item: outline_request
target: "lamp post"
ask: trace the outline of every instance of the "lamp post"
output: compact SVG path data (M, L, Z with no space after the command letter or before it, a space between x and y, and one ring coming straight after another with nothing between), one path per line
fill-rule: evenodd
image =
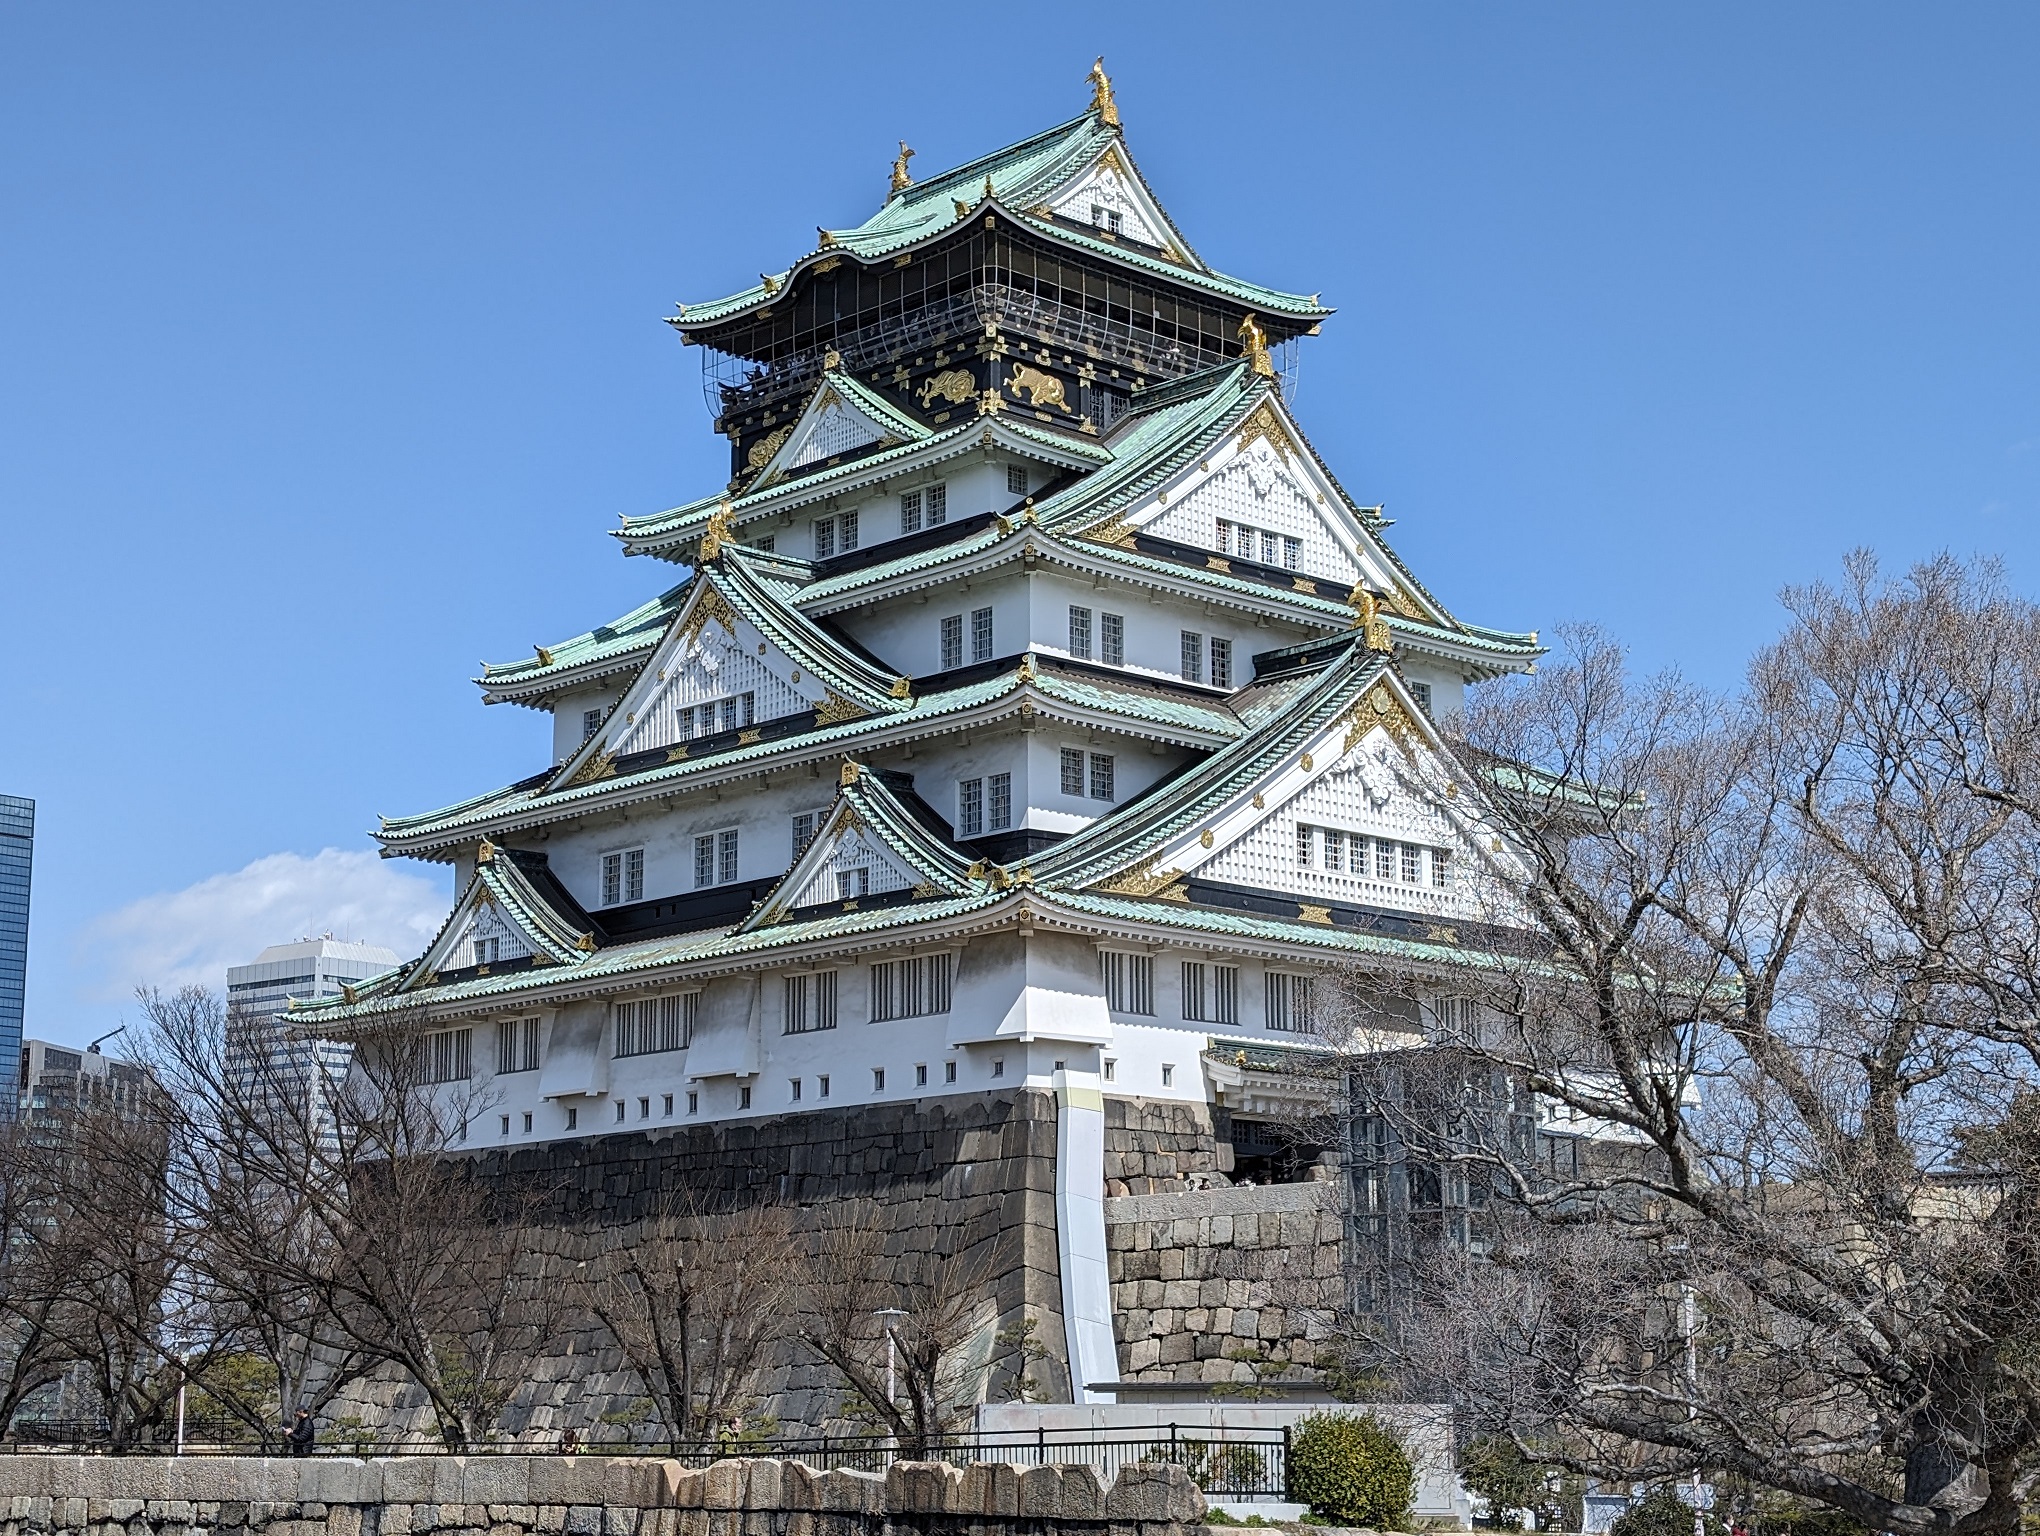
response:
M883 1321L887 1343L886 1402L889 1411L895 1411L896 1397L896 1355L897 1351L894 1320L907 1318L908 1312L897 1308L880 1309L875 1315Z

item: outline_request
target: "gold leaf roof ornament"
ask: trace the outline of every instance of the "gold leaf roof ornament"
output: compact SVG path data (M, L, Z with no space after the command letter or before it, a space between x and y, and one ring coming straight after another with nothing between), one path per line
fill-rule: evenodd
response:
M890 696L896 699L905 700L911 698L911 691L910 680L903 675L895 678L891 687Z
M495 847L485 836L478 845L476 860L478 865L485 865L492 862L496 851Z
M1250 312L1244 316L1238 329L1238 335L1242 345L1242 356L1250 362L1252 373L1262 378L1275 379L1276 373L1270 354L1264 329L1259 324L1254 314Z
M960 219L968 217L972 209L964 200L957 198L951 198L954 215Z
M984 179L982 194L982 200L987 201L994 199L995 193L992 177L988 172Z
M754 471L762 469L780 449L792 434L793 426L787 425L779 428L755 442L747 453L747 467Z
M1121 127L1121 121L1114 98L1112 83L1104 68L1103 59L1100 55L1096 60L1092 69L1086 78L1092 89L1091 109L1103 126L1116 129Z
M1363 629L1367 650L1385 654L1392 653L1394 646L1393 638L1379 600L1363 586L1356 585L1350 599L1356 614L1353 627Z
M838 242L832 232L825 228L818 226L818 249L824 249L836 246Z
M780 279L770 274L760 273L761 283L765 292L769 296L777 293L782 285Z
M823 366L825 370L836 370L841 367L842 361L840 352L831 346L824 351Z
M858 783L860 776L860 765L854 761L846 759L842 763L839 774L839 786L847 787Z
M916 152L903 140L899 140L899 153L892 167L889 196L898 196L913 185L908 169L908 163Z
M355 1004L358 1000L358 993L356 987L343 982L342 987L343 1001L348 1004Z
M541 666L551 666L555 660L550 649L542 645L534 645L534 649Z
M592 932L584 932L579 937L576 944L577 951L584 953L594 953L597 947L595 937Z
M718 559L724 544L734 541L733 523L734 519L733 509L728 501L722 501L709 519L701 540L699 558L704 563Z

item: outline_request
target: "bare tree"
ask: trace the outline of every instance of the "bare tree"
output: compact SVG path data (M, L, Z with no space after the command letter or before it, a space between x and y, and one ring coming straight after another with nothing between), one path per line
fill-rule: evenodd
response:
M60 1381L70 1361L68 1345L70 1299L64 1272L50 1244L49 1208L56 1193L47 1163L26 1122L17 1120L0 1124L0 1433L5 1431L28 1398Z
M785 1315L795 1287L796 1247L790 1211L776 1206L754 1206L721 1212L706 1210L693 1197L680 1193L640 1222L597 1234L595 1254L576 1267L583 1302L611 1336L652 1399L670 1440L704 1438L750 1400L763 1351L790 1328Z
M979 1400L996 1344L994 1284L1003 1273L1003 1237L986 1237L961 1252L895 1253L899 1238L877 1203L855 1202L817 1235L800 1269L799 1297L800 1337L815 1354L835 1369L857 1401L891 1432L907 1454L933 1452L968 1405Z
M1355 990L1424 998L1432 1048L1355 1070L1369 1111L1393 1121L1408 1177L1458 1187L1470 1241L1413 1245L1400 1310L1365 1319L1365 1346L1411 1390L1453 1393L1471 1426L1592 1475L1657 1480L1701 1468L1839 1508L1874 1530L1960 1535L2013 1530L2040 1436L2040 819L2040 610L2005 593L1994 570L1935 560L1888 584L1858 555L1843 586L1789 592L1790 632L1756 659L1740 696L1720 699L1671 679L1637 683L1611 643L1586 632L1527 686L1474 698L1455 751L1487 798L1435 796L1496 863L1462 939L1480 964L1451 977L1375 971Z

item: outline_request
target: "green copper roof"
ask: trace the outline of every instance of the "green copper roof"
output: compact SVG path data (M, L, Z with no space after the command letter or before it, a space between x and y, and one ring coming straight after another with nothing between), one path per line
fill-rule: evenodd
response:
M501 697L528 694L571 674L609 674L648 654L687 599L692 579L674 586L615 620L544 648L544 654L505 663L483 663L482 675L473 681Z
M1331 314L1312 297L1286 293L1217 273L1204 266L1170 223L1186 261L1178 263L1134 247L1086 235L1033 211L1111 148L1117 148L1129 173L1144 183L1118 132L1088 111L1078 118L892 194L874 215L854 228L829 232L830 239L776 277L770 291L764 282L718 300L685 305L670 322L687 333L716 325L750 309L769 305L807 265L844 256L874 264L993 211L1034 232L1160 277L1217 294L1260 312L1312 320ZM990 178L992 198L984 198L985 179Z

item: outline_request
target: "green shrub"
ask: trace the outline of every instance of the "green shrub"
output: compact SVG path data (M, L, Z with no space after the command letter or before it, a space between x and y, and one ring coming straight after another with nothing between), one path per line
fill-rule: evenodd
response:
M1609 1536L1693 1536L1695 1512L1670 1485L1663 1485L1652 1489L1613 1522ZM1724 1528L1718 1519L1708 1515L1703 1526L1707 1536L1720 1536Z
M1338 1524L1396 1531L1407 1526L1414 1492L1414 1475L1410 1460L1399 1440L1373 1416L1344 1413L1313 1414L1300 1421L1292 1434L1287 1463L1288 1496L1308 1505L1313 1515Z

